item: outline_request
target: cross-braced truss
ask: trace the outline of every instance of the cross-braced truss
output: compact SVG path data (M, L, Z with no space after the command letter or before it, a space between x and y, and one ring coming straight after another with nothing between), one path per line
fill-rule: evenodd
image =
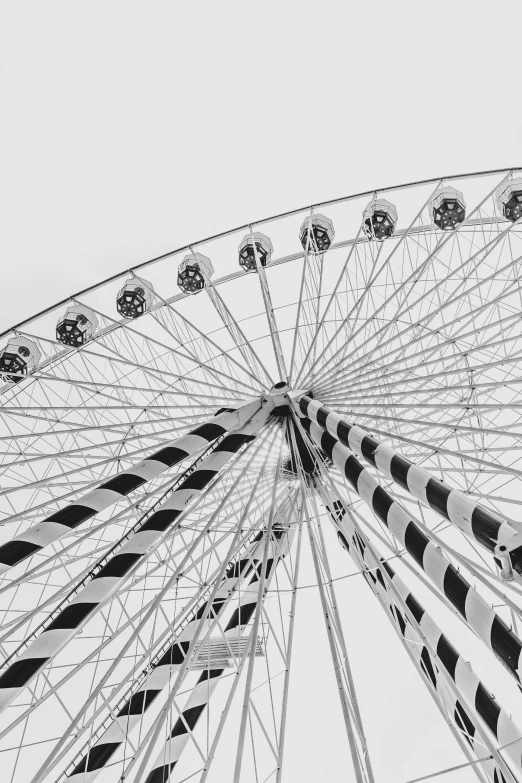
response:
M367 783L429 779L515 783L522 781L522 530L522 282L521 170L508 170L418 183L337 200L259 222L149 261L45 311L4 334L0 349L0 765L2 780L11 783L266 782L333 778ZM401 710L385 692L405 694Z

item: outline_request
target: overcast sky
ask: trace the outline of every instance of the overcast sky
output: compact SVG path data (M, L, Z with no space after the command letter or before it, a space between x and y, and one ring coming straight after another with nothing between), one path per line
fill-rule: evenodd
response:
M0 326L6 328L41 308L142 260L225 229L289 209L367 189L446 174L522 164L522 120L517 80L522 12L520 2L327 2L143 2L110 0L83 2L19 2L4 3L0 21L1 160L0 175L0 254L4 292Z
M139 262L235 226L304 205L370 189L437 176L522 165L522 117L519 86L522 3L473 1L317 2L199 2L114 0L19 2L4 3L0 15L0 258L3 290L0 326L2 330L63 298ZM469 770L454 781L472 780Z

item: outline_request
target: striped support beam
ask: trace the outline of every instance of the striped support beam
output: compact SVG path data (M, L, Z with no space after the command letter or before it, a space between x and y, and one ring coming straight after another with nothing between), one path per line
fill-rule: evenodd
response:
M207 446L219 437L242 426L261 406L260 397L236 409L226 409L218 414L214 419L199 426L189 433L172 441L153 454L130 468L119 473L77 500L61 509L4 544L0 546L0 574L61 538L87 520L119 501L128 494L173 466Z
M173 678L182 666L201 620L206 617L200 631L200 638L204 639L214 626L215 622L221 615L239 584L253 569L257 569L262 562L265 544L265 537L262 530L254 539L238 561L229 566L213 600L205 600L198 608L183 630L169 648L160 654L150 667L150 671L133 694L125 703L107 728L76 766L68 778L76 783L92 783L130 734L141 721L144 714L164 688L173 682Z
M190 734L195 728L199 720L202 716L219 681L225 669L206 669L201 674L172 730L170 735L152 769L145 779L145 783L167 783L174 768L179 761L183 752L189 741Z
M155 762L151 771L145 779L145 783L166 783L179 760L193 730L206 708L224 669L208 669L202 673L171 733ZM230 639L243 635L256 609L259 591L259 583L262 573L262 561L246 590L242 592L240 605L233 613L224 631L224 637ZM273 527L266 566L264 595L269 586L270 577L273 573L277 564L289 551L296 528L279 525ZM257 642L253 639L252 646ZM252 648L250 654L255 654Z
M242 429L226 436L187 478L176 489L159 509L150 515L146 521L129 537L118 551L74 597L70 604L51 620L43 631L5 671L0 677L0 713L4 710L26 686L78 632L99 607L118 590L133 569L146 559L150 551L161 539L167 530L172 529L187 507L213 480L226 463L246 444L253 440L266 421L270 410L269 406L263 406Z
M522 736L520 730L475 674L392 568L379 555L354 520L348 515L342 502L336 500L334 511L330 513L337 528L340 542L358 564L373 592L391 615L401 638L414 658L433 695L443 704L444 712L463 736L477 756L484 757L484 746L480 742L480 735L490 737L501 746L520 740L501 751L508 767L516 780L522 780ZM495 783L506 780L492 762L485 766L488 774ZM474 743L475 737L479 742L476 749ZM449 688L444 681L451 683ZM405 606L412 617L405 610Z
M522 642L482 597L453 566L441 549L436 546L411 518L406 510L384 490L367 469L342 445L328 432L308 419L302 419L301 424L316 445L323 450L369 507L387 527L399 543L407 551L456 610L461 617L483 642L488 646L516 680L520 687L522 683Z
M435 477L429 472L406 459L389 446L373 439L362 428L348 423L337 414L306 395L300 395L294 398L294 408L299 415L306 417L336 438L357 455L362 457L409 492L426 506L434 510L467 535L490 551L494 551L498 543L514 549L510 553L513 567L522 577L522 547L519 543L522 526L514 521L506 521L470 497Z

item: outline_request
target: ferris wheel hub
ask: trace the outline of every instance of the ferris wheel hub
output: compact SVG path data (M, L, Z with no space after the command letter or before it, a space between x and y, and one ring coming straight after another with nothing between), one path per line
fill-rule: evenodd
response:
M288 395L290 388L286 381L280 381L274 384L266 396L272 408L271 413L276 416L285 416L289 414Z

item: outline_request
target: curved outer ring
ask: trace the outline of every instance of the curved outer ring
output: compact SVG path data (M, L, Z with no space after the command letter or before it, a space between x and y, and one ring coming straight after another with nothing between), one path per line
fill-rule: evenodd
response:
M187 251L192 252L193 247L230 235L243 230L252 230L253 225L257 227L266 223L313 209L346 202L367 196L371 197L376 193L395 191L437 182L444 180L467 179L497 174L506 174L520 171L521 167L514 167L425 179L388 187L375 189L306 206L234 228L186 245L124 270L62 300L0 333L0 339L57 308L108 283L116 280L129 273L134 274L138 270L158 262L173 255ZM214 286L246 274L242 269L215 281ZM303 252L272 261L272 265L296 259L302 256ZM188 296L188 294L179 294L165 301L169 303ZM355 240L350 240L332 245L332 249L350 244Z

